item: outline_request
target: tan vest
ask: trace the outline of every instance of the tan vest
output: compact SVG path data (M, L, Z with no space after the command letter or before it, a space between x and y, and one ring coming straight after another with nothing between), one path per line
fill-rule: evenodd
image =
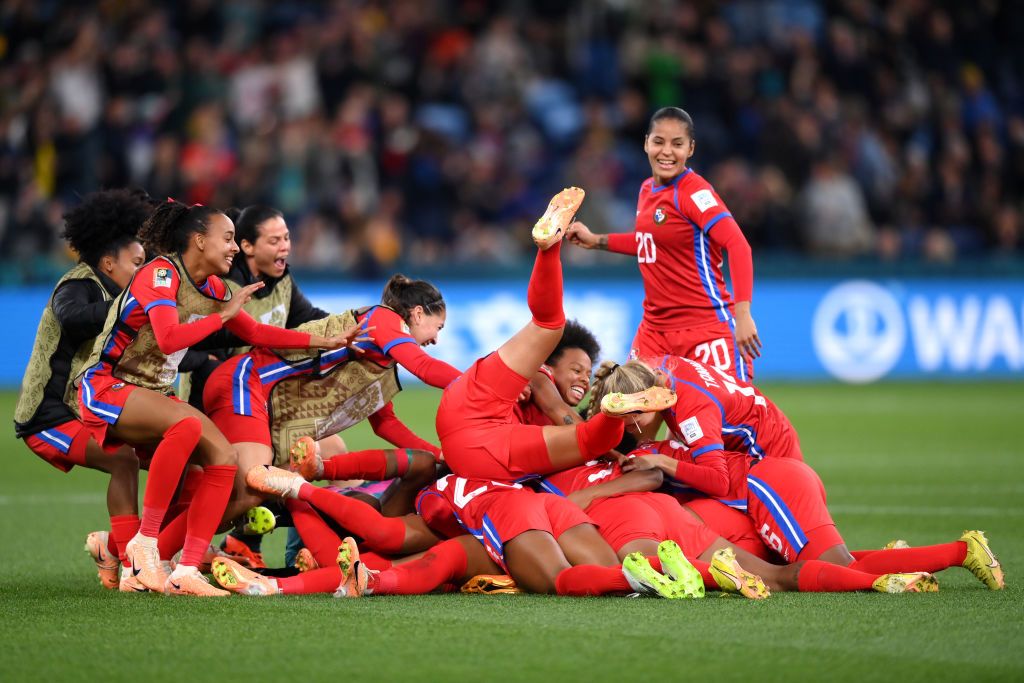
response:
M112 371L113 376L135 385L164 393L170 393L177 374L177 367L188 349L183 349L168 355L159 350L151 325L147 320L139 330L135 338L125 349ZM167 257L178 274L180 282L176 297L179 323L187 323L221 311L224 302L203 293L198 289L177 257ZM130 295L130 284L112 306L105 325L104 332L97 339L85 367L90 367L101 361L102 349L110 335L114 333L115 325L123 310ZM230 299L230 291L225 300Z
M356 357L325 372L318 371L281 380L271 390L268 402L272 446L278 466L287 467L288 453L293 442L302 436L310 436L317 440L344 430L364 420L387 404L400 390L395 362L386 367ZM311 333L330 337L355 324L356 312L351 311L301 325L297 329ZM275 350L284 361L295 363L321 356L311 356L309 350Z
M39 323L31 356L23 380L21 392L15 410L14 420L19 423L25 423L34 416L42 401L44 391L52 376L51 359L57 349L62 333L61 326L52 309L52 296L44 310ZM100 279L89 265L80 263L66 273L58 282L54 289L54 293L65 282L71 280L92 280L98 284L105 300L110 300L110 296ZM94 340L90 339L82 342L73 358L69 376L69 386L83 368L83 364L93 348ZM75 395L73 414L77 414L77 394Z

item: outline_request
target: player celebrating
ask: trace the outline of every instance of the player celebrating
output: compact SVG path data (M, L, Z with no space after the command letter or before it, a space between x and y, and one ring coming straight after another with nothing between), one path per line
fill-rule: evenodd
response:
M643 318L632 344L631 358L644 358L668 354L694 358L748 381L752 378L751 360L760 356L761 342L750 311L753 283L753 268L750 247L724 202L706 180L686 166L695 149L694 125L689 113L673 106L659 109L651 118L644 146L653 175L642 184L638 200L635 232L595 235L584 223L576 222L568 228L568 239L576 245L627 254L636 254L645 291ZM722 268L722 250L727 250L736 303L726 289Z
M209 419L188 405L169 396L180 359L190 345L225 327L249 343L298 348L318 347L337 348L350 342L356 331L330 338L260 324L240 310L254 291L264 286L260 282L244 288L230 298L219 275L227 272L238 249L234 241L232 223L223 213L203 206L190 207L171 200L160 205L141 228L140 238L155 258L140 269L116 301L78 381L82 420L99 445L110 451L122 442L155 447L145 492L139 531L126 547L127 558L139 581L148 589L178 594L221 595L225 593L208 585L197 569L228 501L236 468L237 454ZM180 563L169 578L159 562L157 535L181 475L194 450L204 466L204 473L188 512L188 534Z

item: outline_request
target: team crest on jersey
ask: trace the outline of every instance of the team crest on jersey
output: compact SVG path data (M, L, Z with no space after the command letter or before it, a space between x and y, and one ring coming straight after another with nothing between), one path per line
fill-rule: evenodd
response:
M169 268L163 267L154 269L153 282L153 287L170 287L172 283L171 269Z
M111 387L112 390L117 391L121 389L125 386L125 383L121 382L117 382L119 383L114 383Z
M693 416L681 423L680 427L684 438L687 444L691 445L704 436L701 428L696 416Z
M665 210L659 207L654 211L653 218L654 222L659 225L665 222L667 216L666 215Z

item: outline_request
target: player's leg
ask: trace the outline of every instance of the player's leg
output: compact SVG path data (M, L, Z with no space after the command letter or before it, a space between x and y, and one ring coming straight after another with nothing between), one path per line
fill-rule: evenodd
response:
M1003 571L998 560L990 548L983 531L965 531L959 540L949 543L909 548L879 550L864 554L851 564L849 568L867 572L887 573L922 572L936 572L947 568L960 566L965 567L990 589L997 590L1005 586Z

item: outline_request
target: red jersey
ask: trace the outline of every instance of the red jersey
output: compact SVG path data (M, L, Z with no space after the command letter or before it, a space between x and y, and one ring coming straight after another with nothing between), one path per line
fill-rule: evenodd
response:
M697 173L688 168L669 185L657 185L653 177L643 183L639 192L633 246L616 234L609 237L609 250L632 254L634 247L645 290L644 320L652 329L663 330L676 329L718 321L727 323L731 318L732 297L726 286L722 270L722 247L709 237L709 231L724 218L732 218L728 208L709 183Z
M523 424L527 425L548 426L555 424L536 404L531 398L524 401L517 401L513 408L513 414L516 419ZM551 369L544 365L538 369L549 378L554 385L555 381Z
M621 468L617 463L601 460L591 460L582 465L549 475L542 479L539 483L540 488L546 492L562 496L567 496L572 493L601 483L619 478L623 475Z
M519 484L504 483L481 479L469 479L452 475L446 475L425 489L418 495L416 503L417 513L423 517L426 524L438 534L449 538L469 532L483 542L486 523L485 519L491 497L497 494L515 490L533 493Z

